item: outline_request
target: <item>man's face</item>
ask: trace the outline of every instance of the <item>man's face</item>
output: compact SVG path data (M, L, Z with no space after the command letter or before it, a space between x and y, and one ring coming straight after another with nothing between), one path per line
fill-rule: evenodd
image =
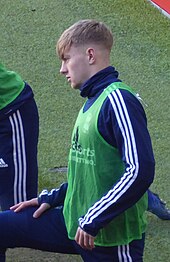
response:
M60 72L61 74L65 75L72 88L77 89L79 89L82 84L87 80L90 78L90 71L89 58L87 53L85 47L76 47L72 46L69 50L65 51L62 61Z

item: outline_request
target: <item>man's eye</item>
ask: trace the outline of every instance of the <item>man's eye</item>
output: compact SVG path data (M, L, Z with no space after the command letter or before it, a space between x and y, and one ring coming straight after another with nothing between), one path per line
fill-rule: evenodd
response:
M68 58L64 58L63 61L66 62L70 59Z

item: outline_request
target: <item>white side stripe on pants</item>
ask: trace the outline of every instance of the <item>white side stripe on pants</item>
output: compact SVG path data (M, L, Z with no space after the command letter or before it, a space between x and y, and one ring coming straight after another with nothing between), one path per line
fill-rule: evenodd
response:
M132 259L130 255L129 249L129 245L121 245L123 246L118 246L118 254L119 262L132 262Z
M14 178L14 204L18 203L19 202L24 201L27 199L26 194L26 160L25 143L23 125L21 116L19 110L17 110L13 115L9 117L12 129L12 133L13 151L13 157L15 173Z

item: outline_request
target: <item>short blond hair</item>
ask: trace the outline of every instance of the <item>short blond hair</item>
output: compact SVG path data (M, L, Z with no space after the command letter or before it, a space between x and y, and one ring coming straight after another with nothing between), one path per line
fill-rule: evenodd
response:
M60 37L57 43L57 48L56 48L59 58L62 59L66 50L69 50L72 45L76 46L74 47L81 46L87 44L97 44L108 50L110 53L113 43L113 36L111 31L103 22L99 22L95 20L92 20L88 19L86 20L81 20L77 22L64 31Z

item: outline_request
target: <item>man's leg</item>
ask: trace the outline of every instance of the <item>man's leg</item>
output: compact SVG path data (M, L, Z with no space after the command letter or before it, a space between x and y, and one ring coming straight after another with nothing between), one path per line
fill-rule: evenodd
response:
M37 152L38 141L39 131L39 119L37 106L34 99L31 99L31 100L23 105L20 109L20 113L24 130L25 152L25 178L23 175L22 180L22 182L25 187L21 190L21 191L24 196L25 193L25 198L22 199L24 200L28 200L37 197L38 191L38 173Z
M88 251L83 249L78 245L74 242L75 248L76 248L78 253L82 256L84 262L114 262L121 262L125 261L138 262L142 262L143 260L144 246L145 238L145 234L143 234L143 238L139 240L135 240L130 243L127 245L118 246L112 247L102 247L96 246L92 251Z
M39 127L39 120L37 107L34 99L32 99L23 105L16 111L9 116L5 118L0 121L0 189L0 204L2 211L7 210L13 205L26 200L36 197L38 192L38 175L37 154L37 150Z
M158 195L149 190L148 191L148 211L152 213L158 217L163 220L170 220L170 211L166 206L166 202L164 202L164 201L160 199Z
M0 241L0 262L4 262L5 249L9 248L20 247L25 247L47 251L52 252L72 254L78 254L73 245L73 241L69 240L67 236L67 233L61 208L52 209L42 214L40 218L33 218L33 213L36 208L28 208L18 213L11 211L5 211L0 213L0 239L3 241Z

